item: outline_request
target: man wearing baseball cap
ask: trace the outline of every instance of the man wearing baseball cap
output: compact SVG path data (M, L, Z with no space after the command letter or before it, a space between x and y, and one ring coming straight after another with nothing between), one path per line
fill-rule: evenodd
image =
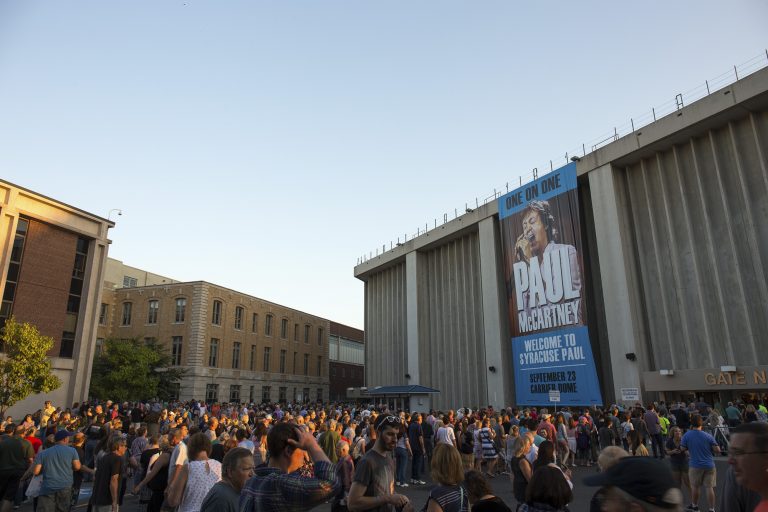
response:
M683 500L682 492L674 486L674 481L669 467L660 460L647 457L625 457L604 472L593 475L584 479L584 484L590 486L601 486L604 491L601 507L602 512L644 512L681 511Z
M73 433L65 430L61 430L55 433L55 445L38 453L33 464L33 475L43 475L43 481L38 502L38 512L51 512L69 509L73 484L73 471L80 471L81 464L76 450L69 445L69 438Z

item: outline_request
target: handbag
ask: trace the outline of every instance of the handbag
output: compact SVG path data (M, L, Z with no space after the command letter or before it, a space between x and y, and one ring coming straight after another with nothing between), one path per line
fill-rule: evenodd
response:
M25 493L27 497L34 498L39 496L42 487L43 479L42 473L32 477Z

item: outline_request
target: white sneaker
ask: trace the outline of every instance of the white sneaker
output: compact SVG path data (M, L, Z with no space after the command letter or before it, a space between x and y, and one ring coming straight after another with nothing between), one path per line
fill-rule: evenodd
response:
M404 482L402 484L401 482L401 487L409 487L409 484Z

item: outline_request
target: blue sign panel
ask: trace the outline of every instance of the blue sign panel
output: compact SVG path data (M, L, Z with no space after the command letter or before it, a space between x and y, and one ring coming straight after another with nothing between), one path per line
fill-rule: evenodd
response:
M517 405L542 405L549 402L549 390L559 390L562 405L601 405L602 401L586 323L586 310L576 176L576 166L573 162L501 197L499 203L508 305L512 335Z

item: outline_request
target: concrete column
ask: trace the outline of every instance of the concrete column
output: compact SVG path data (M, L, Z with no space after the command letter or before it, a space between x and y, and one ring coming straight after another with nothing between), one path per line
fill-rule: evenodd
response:
M479 222L480 273L483 308L483 321L485 348L485 354L484 363L480 371L486 372L487 393L488 403L498 410L513 402L512 391L506 384L505 368L509 368L510 346L510 340L505 337L502 327L504 323L502 317L504 313L502 295L500 288L501 281L499 255L497 249L499 233L499 229L494 217L488 217ZM495 373L488 370L491 366L495 368Z
M410 375L410 379L406 379L406 383L411 385L420 384L419 365L420 314L419 307L419 290L424 288L419 285L419 281L423 279L418 269L420 256L417 251L412 251L406 254L406 329L407 337L406 341L407 357L407 369L406 373Z
M639 353L640 342L637 335L636 325L638 325L631 291L634 287L631 281L632 256L625 238L628 236L618 204L621 197L618 193L613 168L609 163L589 173L589 179L600 268L609 345L610 363L616 400L621 400L621 388L641 388L640 368L637 363L626 359L626 353Z

